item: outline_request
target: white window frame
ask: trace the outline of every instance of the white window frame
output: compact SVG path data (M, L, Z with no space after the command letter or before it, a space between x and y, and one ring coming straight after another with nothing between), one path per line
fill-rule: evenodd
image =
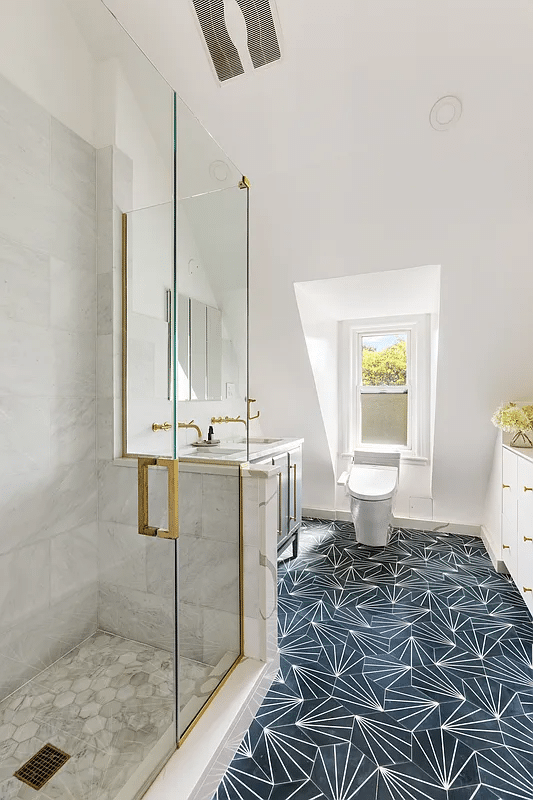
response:
M350 457L354 449L373 451L400 451L404 463L427 464L429 460L430 432L430 314L356 320L347 320L340 323L339 340L340 411L339 420L339 439L342 457ZM408 445L370 444L361 442L360 394L384 391L388 393L404 391L405 387L362 387L361 376L361 355L362 337L367 336L390 335L395 333L407 335Z

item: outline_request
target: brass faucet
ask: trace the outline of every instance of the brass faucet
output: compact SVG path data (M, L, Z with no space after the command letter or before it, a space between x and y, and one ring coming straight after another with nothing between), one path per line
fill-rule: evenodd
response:
M231 418L227 416L223 417L217 417L219 418L211 417L211 423L214 424L220 423L239 422L243 423L246 427L248 421L241 419L240 415L236 418Z
M203 437L202 432L198 425L194 424L194 420L192 420L188 423L180 422L178 422L178 428L193 428L197 430L199 440L202 440Z

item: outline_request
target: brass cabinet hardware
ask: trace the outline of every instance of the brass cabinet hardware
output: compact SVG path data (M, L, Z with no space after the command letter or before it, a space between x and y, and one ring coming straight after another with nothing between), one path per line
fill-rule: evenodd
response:
M507 488L511 488L510 485L502 484L502 488L504 489Z
M532 592L533 590L532 588L523 587L523 591L524 593L528 592Z
M524 542L533 542L533 538L532 537L528 537L524 536L523 538Z
M221 417L211 417L211 423L214 424L222 423L237 422L241 422L246 426L248 421L242 419L239 414L237 418L231 418L227 416L223 418Z
M524 487L524 492L533 491L533 487L528 487L524 486L523 489Z
M168 422L163 422L165 423L159 424L154 422L152 425L152 430L155 432L159 430L168 431L172 429L172 424Z
M255 415L252 416L250 412L251 412L251 408L249 404L257 402L255 401L257 400L249 398L247 401L248 405L248 420L252 420L256 419L260 417L260 412L259 412Z
M238 184L238 188L243 189L250 189L251 185L249 179L244 174Z
M278 475L278 536L281 536L282 532L282 476L281 471Z
M194 420L192 420L188 423L178 422L178 428L193 428L197 430L199 440L202 440L202 432L198 425L194 424Z
M502 545L502 549L510 549L510 546L504 545Z
M170 539L178 539L179 535L178 500L178 460L163 458L138 458L138 533L142 535ZM149 525L149 497L148 468L154 466L166 467L168 474L168 530Z
M296 520L297 516L296 517L297 509L297 492L296 488L297 474L297 465L296 463L290 466L294 469L293 484L293 493L294 515L289 516L291 520Z

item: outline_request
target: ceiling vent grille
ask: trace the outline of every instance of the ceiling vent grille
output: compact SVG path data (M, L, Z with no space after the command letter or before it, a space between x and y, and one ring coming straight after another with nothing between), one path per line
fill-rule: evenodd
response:
M225 19L224 0L192 0L218 79L222 82L245 73L239 52L229 34ZM247 46L253 66L256 69L280 59L281 53L275 24L269 0L235 0L246 22Z
M281 54L275 26L269 0L237 0L246 22L248 37L248 47L254 68L261 67L281 58Z
M228 33L225 21L223 0L193 0L194 7L214 66L219 80L224 81L244 73L244 71L239 54Z

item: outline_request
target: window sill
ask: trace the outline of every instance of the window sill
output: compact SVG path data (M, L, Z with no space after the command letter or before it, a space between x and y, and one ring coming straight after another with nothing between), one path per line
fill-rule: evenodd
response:
M421 466L428 466L430 462L429 463L429 458L413 455L405 455L401 454L400 460L402 464L405 464ZM340 458L352 458L353 454L352 452L342 452ZM377 452L374 450L369 450L369 452Z

